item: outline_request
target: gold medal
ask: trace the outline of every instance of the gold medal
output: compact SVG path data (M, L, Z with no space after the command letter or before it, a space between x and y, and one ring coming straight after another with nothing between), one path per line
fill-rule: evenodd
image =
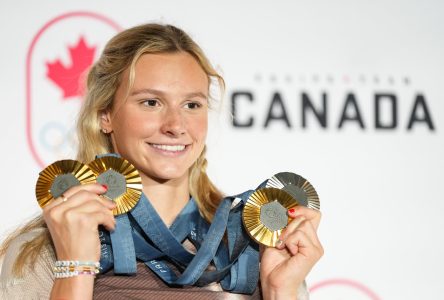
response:
M264 188L256 191L249 197L244 207L242 218L246 230L251 237L259 243L268 246L275 247L281 233L291 220L287 215L287 210L298 205L298 202L288 193L282 189L272 188Z
M287 172L283 172L275 175L267 181L266 186L267 188L271 187L281 189L285 191L295 198L299 204L313 209L320 210L320 203L318 195L316 191L312 185L303 177L299 175L293 173Z
M112 156L105 156L95 160L88 164L88 165L97 178L96 181L101 184L106 185L108 189L104 196L114 201L117 205L113 212L114 215L119 215L127 212L135 206L139 200L142 192L142 185L141 178L137 169L125 159Z
M52 200L62 195L65 191L74 186L89 183L93 183L96 179L94 174L89 167L75 160L61 160L55 162L44 169L39 175L36 185L36 198L41 208L43 208Z

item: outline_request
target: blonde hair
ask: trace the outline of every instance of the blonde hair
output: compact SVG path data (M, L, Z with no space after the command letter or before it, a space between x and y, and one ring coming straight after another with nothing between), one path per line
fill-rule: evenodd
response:
M77 130L79 143L77 159L82 162L87 163L94 159L96 155L113 152L110 136L101 132L100 121L100 113L112 109L115 93L122 80L124 71L129 69L129 87L133 84L135 64L142 55L151 54L186 52L192 56L208 76L209 88L212 83L217 82L222 94L225 87L224 80L213 67L199 46L182 30L172 25L146 24L122 31L108 42L100 58L91 68L88 74L85 101L80 112L77 124ZM207 161L205 157L205 148L189 171L189 190L196 202L202 215L210 223L223 196L206 174ZM42 250L42 248L53 243L47 229L30 242L25 243L14 265L14 274L21 276L25 265L29 262L33 262ZM38 216L23 227L19 228L6 239L0 248L0 256L4 255L11 242L20 235L37 228L47 228L42 216Z

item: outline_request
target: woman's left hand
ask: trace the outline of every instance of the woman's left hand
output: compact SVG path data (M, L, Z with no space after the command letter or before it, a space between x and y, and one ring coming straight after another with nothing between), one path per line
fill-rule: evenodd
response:
M311 269L323 254L323 248L317 236L317 230L321 216L320 212L312 209L301 206L298 206L288 211L289 217L293 218L281 235L277 247L261 247L261 257L260 272L262 291L264 299L296 299L298 293L298 289Z

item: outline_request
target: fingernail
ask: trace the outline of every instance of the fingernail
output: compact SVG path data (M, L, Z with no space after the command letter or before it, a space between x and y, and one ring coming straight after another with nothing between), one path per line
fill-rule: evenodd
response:
M108 190L108 189L107 185L103 184L102 183L102 187L106 190Z
M296 211L294 210L296 209L292 208L287 211L292 214Z
M283 241L279 239L276 243L276 248L279 248L283 245Z

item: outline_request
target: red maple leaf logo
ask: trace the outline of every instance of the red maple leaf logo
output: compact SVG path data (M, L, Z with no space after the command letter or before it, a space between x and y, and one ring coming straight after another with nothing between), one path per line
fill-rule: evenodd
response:
M96 47L88 47L83 36L80 36L76 46L72 47L68 47L71 60L71 66L65 66L58 58L54 63L47 62L47 77L57 85L63 92L63 99L76 96L81 96L83 93L83 85L84 87L83 76L84 72L90 67L93 61Z

